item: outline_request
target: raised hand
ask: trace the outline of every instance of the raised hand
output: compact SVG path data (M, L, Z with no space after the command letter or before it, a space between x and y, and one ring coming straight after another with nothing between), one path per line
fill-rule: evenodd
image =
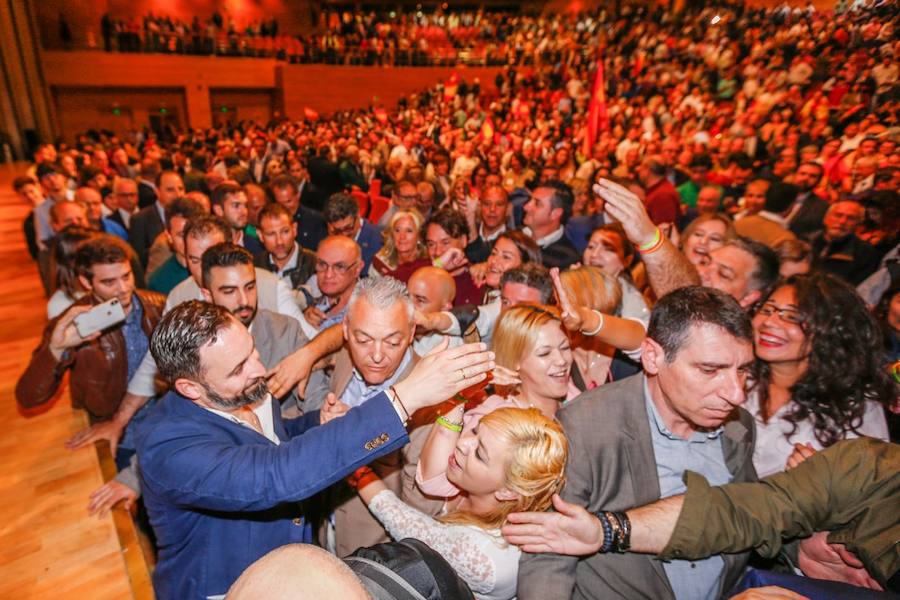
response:
M561 316L564 326L570 331L577 332L582 329L584 322L584 316L580 310L575 305L569 294L562 285L559 274L559 269L554 267L550 271L550 275L554 285L554 289L558 304L561 310Z
M87 342L98 338L103 333L99 331L92 334L87 337L83 337L78 333L77 328L74 322L76 317L91 310L92 306L80 305L71 308L59 319L54 328L49 341L49 349L57 361L61 359L62 355L67 349L75 347Z
M650 219L640 198L628 189L610 180L601 178L592 188L595 193L603 198L605 202L605 209L608 214L621 223L630 241L636 245L645 245L653 239L657 228Z

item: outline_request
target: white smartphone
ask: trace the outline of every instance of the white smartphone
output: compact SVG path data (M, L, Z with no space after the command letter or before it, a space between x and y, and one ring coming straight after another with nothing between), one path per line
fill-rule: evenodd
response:
M90 310L77 316L74 321L77 331L82 338L86 338L94 333L108 328L125 320L126 316L118 298L114 298L95 306Z

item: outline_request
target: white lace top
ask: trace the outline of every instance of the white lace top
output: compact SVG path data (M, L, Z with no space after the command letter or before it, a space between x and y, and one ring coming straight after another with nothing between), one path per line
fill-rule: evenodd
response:
M395 540L410 538L421 540L443 556L462 579L466 581L476 598L483 600L509 600L515 598L520 550L504 541L499 530L486 530L473 526L441 523L402 502L393 492L386 490L376 495L369 504L369 509Z

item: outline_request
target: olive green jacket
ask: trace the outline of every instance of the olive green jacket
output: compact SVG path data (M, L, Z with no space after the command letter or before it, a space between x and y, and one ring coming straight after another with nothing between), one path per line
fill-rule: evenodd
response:
M685 558L696 559L716 554L741 551L752 548L764 557L775 557L782 549L783 539L805 538L819 531L830 531L828 542L843 544L858 556L872 576L884 586L900 567L900 446L866 437L840 442L808 459L794 469L767 477L757 483L734 483L711 488L702 476L689 472L685 474L687 489L682 510L669 542L659 557L665 559Z

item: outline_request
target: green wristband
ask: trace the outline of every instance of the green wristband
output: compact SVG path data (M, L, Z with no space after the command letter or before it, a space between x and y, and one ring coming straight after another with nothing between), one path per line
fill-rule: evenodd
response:
M451 422L442 415L436 419L436 423L447 429L456 433L461 433L463 428L462 424L456 423Z

